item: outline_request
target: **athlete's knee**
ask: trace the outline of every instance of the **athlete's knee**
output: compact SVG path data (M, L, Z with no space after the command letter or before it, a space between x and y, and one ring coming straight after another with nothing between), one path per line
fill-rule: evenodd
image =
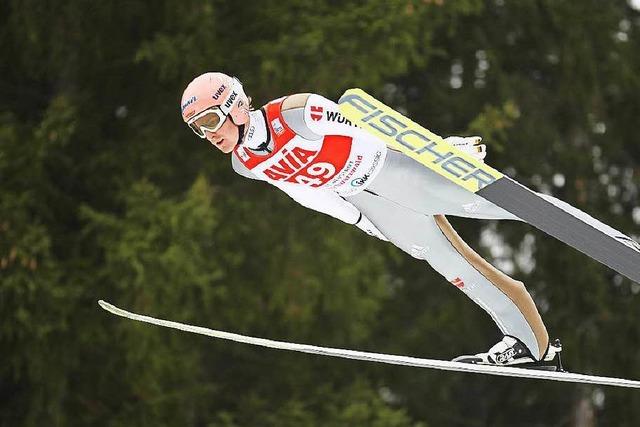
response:
M505 281L504 285L510 288L508 293L512 299L520 300L523 298L530 298L530 294L525 285L522 281L511 279L512 280Z
M515 279L511 281L511 285L516 293L528 293L528 291L523 281L515 280Z

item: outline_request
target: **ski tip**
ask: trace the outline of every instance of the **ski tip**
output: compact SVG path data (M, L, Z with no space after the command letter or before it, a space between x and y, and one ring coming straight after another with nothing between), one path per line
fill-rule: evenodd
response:
M117 316L138 320L140 316L122 309L110 303L103 300L98 300L98 305L103 309L108 312Z
M101 299L99 300L98 301L98 305L103 309L113 314L121 315L119 313L119 309L115 306Z

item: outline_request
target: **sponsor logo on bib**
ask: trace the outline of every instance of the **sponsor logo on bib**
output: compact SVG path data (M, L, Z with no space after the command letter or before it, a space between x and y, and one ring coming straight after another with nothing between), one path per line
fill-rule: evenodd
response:
M263 162L253 170L259 175L263 176L269 180L295 183L313 187L320 187L332 181L338 173L344 170L344 166L348 159L351 147L351 138L339 136L327 136L322 143L306 141L298 137L293 138L289 143L277 150Z
M279 118L276 118L271 121L272 128L277 135L279 135L283 134L285 130L284 127L280 121Z
M351 182L351 186L355 187L359 187L365 184L369 179L375 170L379 162L382 155L382 151L377 151L375 155L371 166L363 176L355 178Z
M243 161L247 161L249 158L249 156L243 146L238 148L238 153L240 157Z

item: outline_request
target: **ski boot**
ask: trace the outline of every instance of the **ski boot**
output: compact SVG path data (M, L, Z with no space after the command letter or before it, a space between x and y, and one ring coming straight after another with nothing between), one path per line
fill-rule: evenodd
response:
M509 335L505 335L500 341L484 353L479 353L475 355L465 355L457 357L452 361L457 362L488 365L505 366L534 369L538 369L564 372L562 365L560 354L562 350L562 346L559 339L550 342L545 353L540 360L536 360L524 343L518 339Z

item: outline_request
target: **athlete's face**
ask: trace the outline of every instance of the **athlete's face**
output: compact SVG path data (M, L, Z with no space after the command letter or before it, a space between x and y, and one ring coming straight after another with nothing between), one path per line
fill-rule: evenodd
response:
M230 117L227 117L222 126L216 132L205 131L206 139L213 145L225 154L232 152L238 140L238 136L239 128L233 122Z

